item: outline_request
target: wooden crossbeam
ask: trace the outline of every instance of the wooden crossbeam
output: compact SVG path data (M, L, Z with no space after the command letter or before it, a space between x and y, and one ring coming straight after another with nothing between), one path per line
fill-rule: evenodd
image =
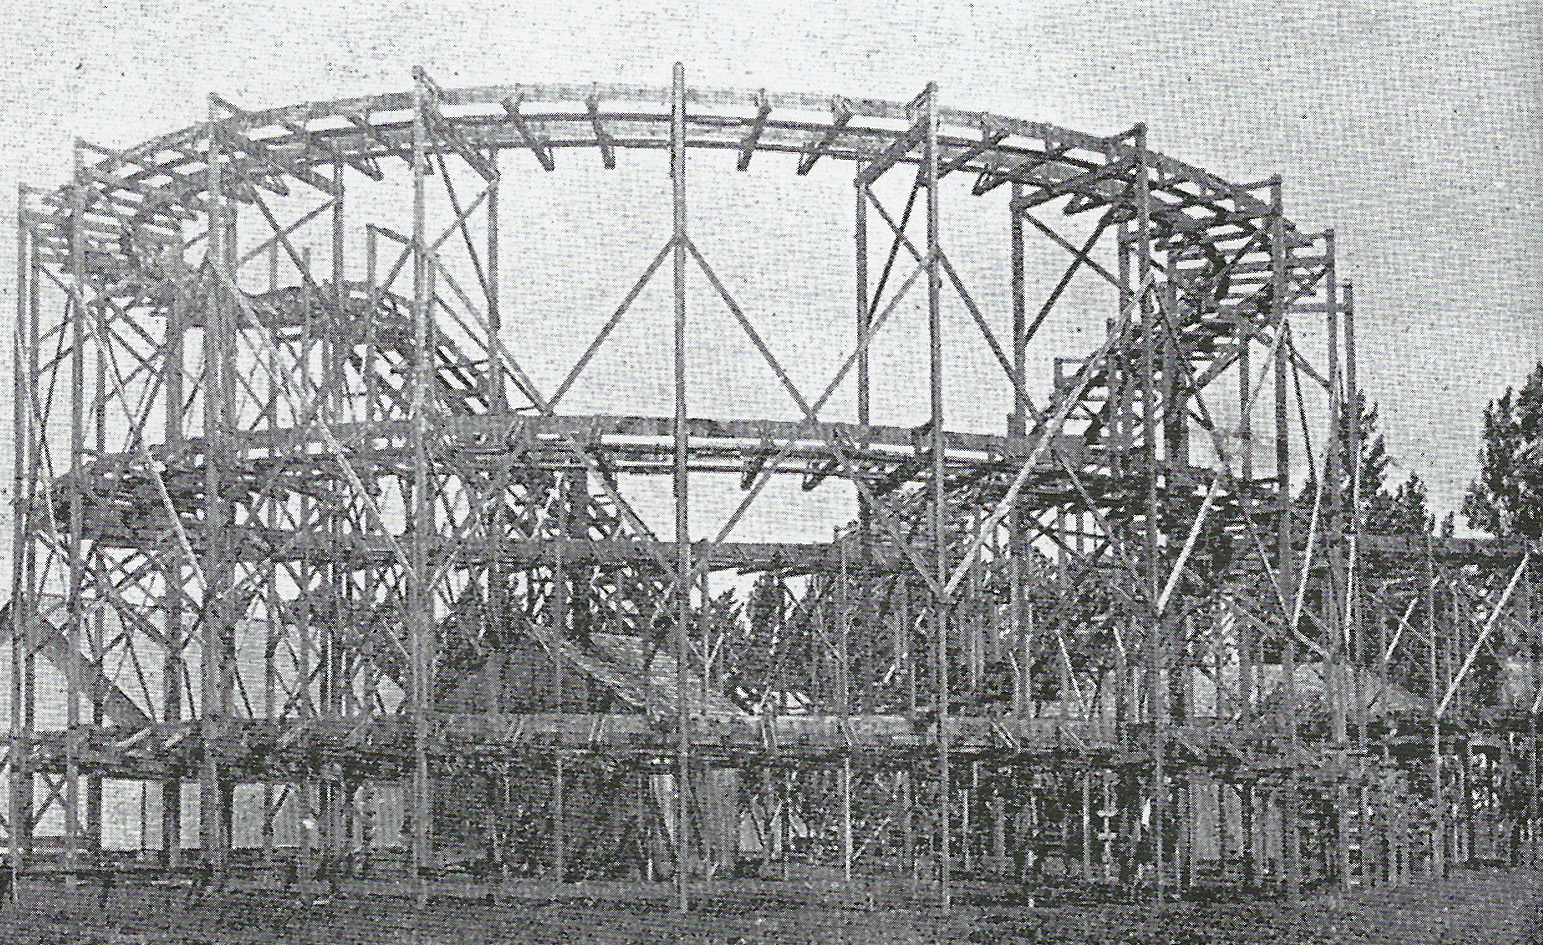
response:
M1044 187L1038 193L1022 195L1014 204L1014 209L1021 212L1048 202L1070 191L1082 190L1100 182L1117 176L1134 168L1136 163L1134 159L1125 159L1088 170Z
M350 113L343 115L352 125L364 133L389 153L411 165L412 158L409 152L393 143L372 123L368 119L368 115Z
M1030 174L1048 165L1056 163L1073 149L1073 145L1067 144L1052 146L1047 138L1046 151L1042 158L1025 162L1014 169L1012 174L999 169L982 170L972 188L972 195L979 196L1013 179L1013 173L1025 175Z
M614 169L615 165L614 141L603 126L598 108L599 102L598 96L591 94L586 101L586 105L592 127L605 169Z
M880 155L860 169L857 175L859 182L865 186L870 185L923 142L926 132L925 123L917 120L905 134L899 137Z
M339 196L341 192L335 181L311 168L280 154L273 148L264 143L250 138L234 128L227 121L215 122L213 133L217 135L223 143L236 149L256 163L269 169L276 176L286 175L301 181L314 188L334 197ZM259 177L256 182L271 189L266 177ZM216 95L210 99L218 104L222 102Z
M807 175L820 157L824 155L829 147L853 117L853 112L849 101L839 96L832 99L831 107L833 119L820 135L805 145L804 151L797 168L796 173L801 176Z
M757 91L757 114L749 130L740 142L737 170L746 172L765 126L766 120L772 110L765 89Z
M93 166L83 166L80 171L81 178L99 186L99 193L104 203L108 203L127 211L150 214L163 213L172 220L191 217L191 212L177 204L168 202L160 189L140 179L118 177ZM117 216L121 215L117 209L105 211ZM176 228L174 221L163 224L170 228ZM138 198L137 202L125 198L131 194Z
M121 749L122 733L84 725L76 739L94 771L156 773L182 768L201 751L214 750L226 765L238 770L262 767L278 752L297 762L319 749L348 755L355 762L395 769L409 761L399 716L376 715L365 719L303 719L232 721L208 747L196 721L141 728L151 734ZM759 716L722 709L705 713L692 728L693 752L725 758L762 757L769 751L788 759L830 757L833 752L849 752L870 759L898 760L935 751L939 723L927 715L884 714ZM427 748L431 756L453 765L472 765L477 759L564 749L648 756L677 737L641 712L605 713L437 713ZM948 738L961 754L979 757L1073 756L1112 764L1139 763L1150 755L1121 750L1121 728L1106 719L1031 719L985 716L956 716L948 719ZM1262 764L1291 764L1276 736L1265 728L1180 723L1168 731L1169 743L1196 758L1255 758ZM60 782L50 775L64 770L68 750L66 733L48 732L33 738L34 769L49 789L46 805L58 801ZM539 628L526 622L526 628L544 637ZM361 750L359 738L374 742Z
M316 138L314 134L301 123L281 116L278 121L304 141L308 147L316 148L329 156L335 163L340 162L347 164L371 179L377 181L383 180L383 174L378 165L373 159L347 155L330 143Z
M983 116L981 124L981 141L971 145L939 168L938 175L940 177L961 169L987 151L998 146L1012 132L1008 129L996 127L989 116Z
M331 144L317 139L304 124L286 116L281 115L272 120L290 130L307 147L323 152L334 163L346 163L372 179L378 181L384 178L377 166L365 159L347 155ZM254 114L216 95L211 95L211 100L216 102L223 109L248 121L256 120Z
M434 99L430 98L426 103L426 110L431 133L447 144L470 166L487 181L495 180L498 176L498 170L488 160L440 111Z
M67 677L78 691L84 693L95 692L104 712L117 724L128 726L150 724L150 718L105 672L101 664L72 649L65 630L42 613L35 613L27 630L25 642L33 651L42 653L59 672ZM14 606L8 602L0 611L5 637L13 636L16 629L13 625Z
M176 183L179 192L169 197L164 188L152 188L145 193L146 198L154 201L168 212L186 218L191 218L195 213L207 211L207 201L198 194L202 186L188 176L130 153L115 150L78 138L75 145L105 156L113 166L131 165L140 168L150 176L161 175ZM108 175L108 180L122 186L127 184L123 179Z
M520 112L522 100L517 94L504 99L501 103L507 114L510 122L515 128L525 146L531 150L544 170L551 172L555 169L555 163L549 142L529 126Z

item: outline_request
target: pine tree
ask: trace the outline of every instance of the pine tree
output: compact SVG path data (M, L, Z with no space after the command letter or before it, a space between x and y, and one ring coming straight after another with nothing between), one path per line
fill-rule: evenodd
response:
M1363 498L1364 530L1371 533L1396 534L1424 534L1433 531L1435 521L1428 509L1426 487L1418 474L1411 472L1406 480L1397 486L1390 495L1384 486Z
M1543 362L1539 362L1518 392L1508 387L1502 396L1487 406L1484 415L1484 442L1480 452L1481 470L1479 478L1471 484L1462 509L1471 527L1497 536L1536 539L1543 537Z
M1419 476L1412 471L1405 481L1390 489L1387 480L1394 459L1388 452L1383 434L1378 431L1378 408L1376 404L1364 405L1358 410L1348 403L1341 406L1338 493L1347 510L1351 500L1354 439L1353 423L1358 421L1360 433L1359 490L1362 520L1361 531L1374 534L1425 534L1431 532L1436 523L1428 508L1426 486ZM1309 508L1315 499L1316 482L1310 478L1298 499L1300 505Z

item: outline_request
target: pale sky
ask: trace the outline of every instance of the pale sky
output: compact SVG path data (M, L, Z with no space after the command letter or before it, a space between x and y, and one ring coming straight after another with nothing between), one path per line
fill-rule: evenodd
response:
M947 106L991 111L1106 135L1145 121L1153 148L1237 182L1283 175L1289 217L1305 230L1336 229L1341 278L1355 282L1362 387L1381 407L1384 431L1401 467L1428 480L1437 514L1455 508L1475 469L1482 406L1543 356L1543 6L1533 3L1349 3L1324 0L1242 0L1218 4L993 2L905 3L478 3L389 0L263 4L125 1L110 3L11 2L0 9L0 27L10 39L0 63L0 208L11 218L17 183L63 184L76 136L120 148L203 119L211 90L251 108L406 89L414 65L423 65L442 86L587 81L666 85L673 61L683 61L693 85L907 100L933 80ZM0 312L15 312L13 273L0 278ZM14 231L0 228L0 259L14 260Z

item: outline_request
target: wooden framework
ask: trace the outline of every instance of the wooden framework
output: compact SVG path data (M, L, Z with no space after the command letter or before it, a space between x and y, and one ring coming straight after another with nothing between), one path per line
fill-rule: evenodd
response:
M678 66L670 89L528 86L450 91L418 72L411 92L252 112L211 96L208 121L121 152L80 143L70 185L22 194L17 317L9 835L13 870L102 869L104 781L155 784L160 867L234 869L236 793L261 798L261 864L340 862L412 882L419 893L460 867L484 880L631 873L640 883L671 875L682 908L693 877L718 881L757 858L765 876L821 868L845 878L907 874L949 906L953 882L1027 863L1123 884L1381 882L1477 857L1539 855L1537 696L1512 714L1496 713L1474 667L1506 656L1536 665L1533 555L1495 542L1413 540L1362 533L1358 473L1342 469L1340 417L1358 402L1350 289L1335 279L1333 233L1305 234L1285 218L1280 180L1237 186L1148 149L1144 127L1107 137L940 106L933 86L907 104L688 89ZM588 148L607 172L630 150L669 153L671 226L663 246L558 387L544 393L507 345L516 317L500 304L498 201L511 161L550 170ZM839 160L855 165L856 315L839 369L819 393L799 388L690 232L688 155L734 151L739 170L794 154L796 176ZM568 415L560 402L668 259L672 286L672 416ZM688 401L689 280L703 278L802 417L778 423ZM854 521L832 540L777 544L732 541L734 526L776 476L849 484ZM945 413L945 306L962 306L1013 394L1001 434L960 433ZM928 353L921 426L873 423L875 340L904 298L926 299ZM979 306L944 245L945 203L959 198L1002 202L1010 270L1009 313ZM1060 364L1050 397L1036 402L1026 368L1040 329L1076 279L1102 283L1118 302L1096 349ZM370 222L355 259L349 194L405 168L411 184L407 221ZM693 537L689 497L705 475L737 473L743 499L715 538ZM1031 233L1068 263L1037 309L1024 275ZM674 529L651 530L625 482L668 477ZM378 842L371 803L400 797L406 851ZM183 785L197 785L198 853L183 835ZM291 847L276 836L286 810L319 825ZM913 175L903 211L881 200L881 181ZM1048 221L1047 209L1094 223L1074 238ZM832 394L854 388L855 415L831 417Z

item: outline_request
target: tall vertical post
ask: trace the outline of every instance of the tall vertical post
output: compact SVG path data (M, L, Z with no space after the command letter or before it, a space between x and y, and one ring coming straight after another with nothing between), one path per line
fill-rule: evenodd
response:
M93 413L91 422L92 436L92 456L106 456L107 358L107 337L99 322L95 329L100 341L94 356ZM100 857L102 850L102 818L103 780L99 773L86 775L84 842L93 857ZM104 664L105 622L103 608L97 605L92 611L87 629L87 658L91 666L100 667ZM89 707L89 724L95 728L103 723L103 692L98 671L88 675L85 688ZM94 589L101 589L107 580L105 563L100 555L94 555L91 581Z
M501 177L498 173L499 149L490 146L485 159L495 174L487 183L486 224L486 336L487 368L482 378L484 402L490 415L506 411L500 341L501 325L499 270L499 197ZM488 628L493 645L483 670L485 710L493 714L501 711L506 657L503 649L506 645L503 623L507 620L509 569L502 556L495 554L487 570ZM508 867L502 837L509 785L508 767L505 763L487 776L486 792L488 799L487 819L488 857L497 865L499 880L507 879ZM494 549L502 546L504 524L501 515L486 516L487 537ZM566 851L560 843L557 873L559 882L565 872ZM563 812L559 802L557 840L565 841ZM562 761L558 759L554 786L561 785ZM501 494L494 505L500 509L506 504ZM566 514L570 506L566 493L562 502Z
M24 867L24 854L30 844L33 777L29 758L30 748L26 722L31 713L24 704L23 678L30 660L31 592L30 555L33 488L31 401L32 358L30 333L32 293L35 277L31 231L24 219L26 190L19 187L17 235L17 320L13 337L13 454L14 472L13 497L10 700L8 776L9 867L14 878Z
M79 470L86 464L84 407L87 394L84 381L86 369L86 324L89 317L85 269L85 189L82 183L83 162L79 145L75 146L75 183L71 190L69 253L71 272L70 314L72 346L70 364L71 385L69 470ZM86 569L83 534L83 481L70 485L67 540L69 577L66 624L67 659L78 662L84 618L83 598ZM80 694L76 684L77 672L66 671L66 722L70 735L66 745L66 771L61 800L65 822L65 868L77 866L79 851L79 760L75 731L80 722Z
M326 564L304 557L298 562L299 596L295 619L295 635L299 643L295 650L295 689L299 692L298 705L300 718L311 718L327 707L313 696L313 679L320 675L313 667L325 657L321 645L321 639L312 639L312 632L326 633L326 619L313 621L313 612L320 599L315 585L319 576L326 577ZM312 776L316 772L302 772L296 796L307 818L320 825L322 783ZM302 870L308 874L316 868L315 858L321 851L325 839L317 828L308 828L299 850ZM303 495L299 499L299 529L316 528L312 518L321 511L315 497ZM306 340L301 343L302 356L309 367L312 347L320 332L313 313L307 313ZM295 273L307 279L310 275L310 246L302 246ZM321 696L326 696L326 687L322 686ZM322 363L326 363L326 354L322 354Z
M295 681L298 715L307 719L314 716L318 705L312 699L313 662L312 615L317 596L314 589L319 563L307 557L300 560L297 565L298 591L294 634L299 645L295 647ZM297 800L305 819L317 822L319 786L309 772L302 772L296 788ZM302 871L308 874L314 870L319 838L317 830L308 827L304 832L298 856ZM310 529L317 504L313 496L302 494L298 499L300 529ZM310 351L315 335L313 314L308 313L305 339L300 346L305 365L310 365ZM296 274L310 275L311 246L302 246Z
M485 158L495 175L487 182L486 231L486 335L487 369L483 379L485 403L490 414L502 413L509 408L505 398L500 340L502 324L501 319L499 273L500 194L499 150L491 146ZM504 804L496 802L508 793L508 766L502 766L489 779L488 792L490 799L488 819L489 854L498 864L500 878L507 877L508 865L504 859L500 822ZM496 646L484 671L488 712L500 711L506 657L498 650L506 644L501 624L492 636ZM507 611L508 568L500 555L496 555L487 572L490 621L502 622ZM489 540L499 548L503 539L501 517L495 515L488 518ZM563 507L565 511L565 528L560 540L569 534L573 489L565 489ZM565 870L563 864L557 871L560 880ZM505 503L501 494L496 505L502 507ZM562 764L559 760L558 777L560 781Z
M855 259L857 371L857 421L860 427L866 427L870 418L870 360L868 347L862 343L871 321L873 304L869 296L867 203L869 198L868 186L864 181L860 170L853 182L856 194L854 226ZM864 497L859 507L865 523L870 512Z
M558 521L554 544L554 561L546 606L549 638L552 642L552 687L551 710L557 713L565 712L565 670L563 647L567 634L569 603L567 570L564 559L565 542L571 528L573 510L570 506L572 491L560 473L553 485L558 494ZM565 761L560 752L553 760L553 796L552 875L559 883L564 879L567 869L567 843Z
M869 331L874 304L870 299L867 203L870 191L862 176L861 164L853 181L856 194L854 223L856 328L855 343L858 347L856 420L860 430L860 443L867 445L866 431L871 419L870 363L868 346L863 342ZM862 644L870 657L874 655L877 644L874 618L876 604L873 581L864 581L859 603L858 623L862 630ZM872 547L872 513L866 495L858 494L858 548L859 566L866 575L873 564Z
M170 263L174 270L171 302L167 310L164 346L165 409L164 434L168 452L177 456L184 444L185 364L184 338L192 288L184 267L183 248L179 245ZM160 605L163 623L162 698L161 721L167 725L181 721L183 710L183 612L186 601L184 587L185 565L176 552L165 554L161 560L162 591ZM160 783L161 859L163 866L172 870L180 865L182 782L173 778Z
M336 191L332 198L331 241L331 310L326 337L327 350L325 354L326 385L329 393L327 414L331 423L340 419L346 393L343 370L347 347L341 340L344 322L347 317L346 308L347 294L344 242L345 220L344 179L342 162L333 166L333 185Z
M1345 556L1342 542L1344 521L1341 506L1342 449L1344 442L1339 346L1340 319L1338 286L1334 269L1334 234L1331 229L1324 234L1327 271L1325 275L1325 323L1327 340L1328 432L1329 444L1324 457L1321 521L1330 577L1329 590L1324 596L1326 624L1332 634L1332 665L1326 679L1326 692L1330 699L1330 721L1333 740L1341 747L1348 741L1348 704L1353 694L1352 673L1348 663L1350 653L1343 616L1341 592L1345 585Z
M1111 455L1109 462L1111 474L1116 476L1127 475L1131 468L1129 454L1132 450L1131 386L1128 359L1124 344L1110 350L1107 372L1109 378ZM1131 675L1127 647L1117 645L1115 649L1115 677L1114 714L1117 738L1122 749L1130 748L1128 741L1132 702ZM1118 312L1128 313L1135 295L1132 285L1130 252L1131 240L1129 220L1122 219L1117 226L1116 257L1118 284ZM1118 324L1111 320L1107 327L1111 334L1123 330L1123 323ZM1115 618L1129 626L1130 611L1126 609ZM1118 817L1123 825L1129 812L1121 801Z
M1527 866L1537 868L1543 849L1539 829L1539 792L1540 784L1538 707L1534 696L1534 703L1529 706L1528 722L1525 828L1527 847L1524 861ZM1539 627L1535 621L1534 598L1534 577L1530 574L1524 578L1522 588L1522 625L1526 627L1527 651L1529 662L1536 667L1539 657ZM1537 690L1537 681L1533 680L1533 689Z
M378 274L378 251L379 229L373 224L366 223L365 228L365 253L366 279L370 304L363 334L364 347L360 369L363 376L363 421L368 424L374 421L378 396L378 381L376 375L377 322L378 309L383 289L377 285Z
M858 346L857 419L863 442L867 442L866 430L870 422L870 370L868 347L864 342L871 320L868 278L868 228L867 211L868 191L859 166L854 182L856 194L854 226L856 326L856 342ZM851 824L851 757L843 755L842 784L843 877L848 883L851 879L854 854ZM872 564L871 543L872 516L866 496L859 494L857 527L858 565L865 576ZM858 624L862 633L860 647L872 647L873 584L865 579L859 583ZM849 627L845 619L842 628L842 671L844 682L849 664L846 652ZM843 713L851 712L850 694L843 683ZM847 547L844 541L841 546L843 572L847 562ZM842 592L844 609L850 590L844 579Z
M1014 406L1008 420L1009 439L1026 437L1028 405L1024 398L1026 374L1027 331L1025 275L1025 230L1018 208L1023 186L1015 180L1012 184L1009 206L1010 230L1010 291L1013 349L1012 365L1014 388ZM1009 602L1016 669L1012 708L1015 714L1027 714L1032 696L1032 636L1025 590L1025 569L1028 552L1022 512L1016 503L1009 513ZM1066 556L1063 550L1060 556L1064 566Z
M1445 795L1443 781L1443 756L1440 715L1438 711L1442 685L1440 675L1436 619L1436 583L1432 538L1427 535L1423 582L1429 667L1429 689L1431 716L1430 778L1433 825L1431 840L1430 873L1437 878L1445 875L1445 846L1446 824Z
M1514 865L1538 866L1538 815L1538 708L1533 704L1528 709L1528 742L1525 747L1528 758L1526 785L1526 818L1523 822L1523 838L1527 848L1522 860ZM1521 580L1521 625L1526 628L1526 648L1531 666L1538 666L1538 625L1535 621L1534 600L1534 576L1527 574ZM1535 678L1531 689L1538 690Z
M1381 801L1380 794L1368 788L1364 773L1368 767L1367 732L1369 690L1359 681L1362 677L1364 632L1359 571L1359 537L1363 523L1361 499L1362 485L1362 447L1361 398L1357 380L1353 286L1347 281L1342 284L1343 297L1342 306L1344 341L1344 393L1349 423L1345 453L1350 467L1347 472L1349 489L1346 511L1347 561L1345 576L1343 617L1349 637L1349 663L1355 676L1353 714L1361 777L1358 831L1363 839L1361 856L1363 882L1381 882L1383 875L1379 865L1385 858L1389 838L1376 830L1376 807ZM1379 853L1369 870L1367 866L1367 849L1374 849Z
M489 412L496 413L507 409L504 397L503 367L500 352L501 317L499 277L499 197L501 176L497 176L499 150L490 147L487 157L488 164L495 170L495 176L487 184L486 228L487 334L488 369L485 378L485 399Z
M1348 406L1348 424L1346 455L1351 467L1348 471L1349 489L1346 529L1348 533L1348 559L1345 578L1345 602L1343 616L1349 631L1351 666L1360 666L1363 643L1363 626L1358 573L1359 555L1359 536L1363 522L1361 502L1363 484L1361 479L1363 440L1361 395L1358 387L1355 332L1353 285L1346 281L1342 286L1343 294L1344 368L1345 386L1344 399ZM1367 705L1370 695L1357 687L1354 715L1358 746L1364 750L1366 743Z
M1238 427L1239 473L1246 490L1237 500L1246 511L1252 502L1248 494L1252 491L1254 471L1254 448L1252 422L1253 407L1252 336L1247 332L1239 332L1237 365L1239 414ZM1247 621L1234 619L1238 660L1238 718L1245 723L1252 722L1255 697L1253 682L1256 633ZM1251 799L1251 787L1238 786L1240 810L1247 810ZM1251 848L1244 842L1244 861L1251 871ZM1253 876L1247 879L1252 884Z
M687 404L686 399L686 242L685 135L686 93L683 64L674 64L671 98L670 152L673 219L673 275L674 317L673 322L674 434L673 490L678 578L676 590L675 650L677 681L677 745L675 799L676 843L675 881L677 906L682 913L688 909L687 884L689 837L689 743L686 671L688 653L687 630L691 616L691 584L692 556L689 533Z
M30 435L28 467L31 473L28 486L29 509L35 509L42 483L38 476L43 472L47 425L35 386L40 370L40 288L42 265L34 233L29 238L30 260L28 268L26 303L26 344L27 376L30 384L27 393L30 418L29 429ZM24 638L24 655L21 668L22 703L22 734L25 744L29 745L36 731L36 648ZM37 559L38 542L33 534L27 541L22 564L26 578L22 612L24 629L39 618L39 597L41 585ZM20 840L23 857L33 853L35 807L33 772L29 762L23 779L21 800L24 816L19 825L22 829Z
M430 571L427 553L432 534L432 512L428 447L428 394L430 378L430 266L425 231L425 185L428 157L426 113L430 91L426 76L420 72L415 76L412 130L413 205L412 236L413 272L413 368L410 424L414 463L411 527L409 539L409 591L408 612L412 674L410 710L412 719L414 754L412 858L417 899L420 905L427 901L426 871L432 864L432 800L427 750L429 710L433 687L432 589L427 582Z
M1295 694L1295 628L1293 619L1296 585L1291 493L1288 373L1291 368L1289 327L1286 317L1287 254L1288 250L1280 180L1277 176L1270 181L1272 214L1270 223L1272 267L1271 294L1271 320L1277 331L1285 335L1276 346L1275 369L1275 412L1274 423L1277 518L1277 579L1284 599L1281 680L1290 757L1295 758L1297 738ZM1294 768L1287 775L1280 806L1282 821L1282 860L1288 897L1296 898L1301 890L1295 817L1296 799L1296 774Z
M277 651L283 628L279 613L278 564L273 556L265 564L265 627L262 706L264 719L275 721L279 713L276 705L278 685ZM263 786L263 810L261 834L264 867L273 867L275 853L274 821L276 816L274 782L265 779ZM271 293L278 289L279 240L269 244L267 290ZM278 394L272 389L262 408L264 419L270 429L278 429ZM267 374L270 379L279 377L279 353L275 346L265 352ZM280 520L278 504L270 501L266 513L266 525L276 529Z
M922 97L926 130L923 174L927 203L927 254L931 460L930 536L933 545L935 573L939 589L945 586L949 577L945 541L945 449L941 312L940 215L938 188L939 173L937 83L929 83ZM934 593L933 624L937 695L937 731L940 791L939 881L941 906L945 912L951 908L951 794L949 744L949 697L948 600L941 591Z
M216 286L210 310L205 349L205 519L206 523L204 576L206 583L200 658L202 694L200 716L205 748L200 780L201 856L223 872L229 847L230 796L228 780L212 748L215 736L230 714L234 688L234 602L229 592L234 572L228 525L232 522L231 503L223 486L232 461L232 435L234 428L236 321L231 294L238 280L235 210L227 195L227 162L222 143L223 126L215 117L211 102L209 190L211 219L209 248L212 262L229 286Z
M1253 408L1251 396L1253 379L1251 369L1251 355L1252 341L1251 337L1245 336L1239 339L1238 365L1239 399L1240 414L1238 424L1239 451L1240 455L1239 466L1241 478L1247 483L1253 479L1253 466L1254 448L1252 428L1252 418Z
M497 174L499 149L490 147L486 159L496 174L487 184L486 227L486 336L487 368L482 380L484 401L490 414L506 412L500 340L501 320L499 274L499 197L501 177ZM483 669L485 710L494 714L501 710L506 660L504 626L507 620L509 569L502 555L495 554L487 570L488 629L493 645ZM489 799L487 818L489 856L498 866L500 880L506 878L508 870L502 840L503 798L508 789L508 766L500 765L495 772L488 775L487 794ZM492 547L501 548L506 526L501 515L485 516L487 537ZM501 509L507 504L500 493L494 507ZM565 494L562 507L567 511L571 506Z
M332 173L335 192L332 199L331 242L331 303L323 352L325 384L330 392L323 408L330 424L342 422L347 400L344 360L348 352L343 337L347 296L344 246L345 212L343 163L333 164ZM342 776L328 780L325 787L328 801L324 819L327 829L326 854L337 869L347 848L349 828L348 780ZM336 716L347 715L353 690L349 678L349 654L341 639L341 628L330 620L324 630L328 655L330 711ZM348 605L349 570L335 561L328 564L326 582L334 608L341 609ZM324 508L326 537L331 542L340 541L342 522L340 516Z
M1325 300L1326 311L1329 444L1324 458L1322 519L1330 580L1324 602L1327 624L1334 637L1326 690L1330 703L1330 721L1336 759L1334 790L1334 874L1342 889L1351 887L1350 828L1352 817L1348 788L1348 726L1350 708L1360 700L1356 671L1344 613L1342 591L1348 585L1344 540L1345 518L1342 508L1342 450L1344 443L1339 343L1340 321L1338 285L1335 272L1333 230L1324 233L1326 265Z
M850 604L851 584L849 576L849 539L838 531L834 539L838 544L838 558L837 673L837 692L843 730L847 729L849 715L851 711L849 669L849 638L851 619ZM852 820L852 762L850 749L843 751L838 776L841 806L840 825L843 879L850 884L854 855Z
M898 576L895 581L893 595L897 641L897 658L905 668L906 708L913 716L918 709L919 701L915 656L913 649L914 626L910 602L909 582L905 576ZM911 887L915 889L920 885L920 866L917 852L914 810L914 770L908 762L900 772L901 818L903 854Z
M1160 432L1158 340L1160 319L1147 283L1153 271L1150 175L1145 125L1135 127L1137 166L1135 183L1136 207L1136 271L1141 319L1142 462L1146 479L1143 540L1144 580L1147 598L1152 607L1147 624L1147 716L1153 727L1150 840L1156 890L1160 898L1164 884L1163 848L1166 801L1164 762L1164 663L1163 616L1156 608L1161 582L1159 503L1159 461L1158 444ZM1172 390L1172 378L1164 378L1166 391Z

